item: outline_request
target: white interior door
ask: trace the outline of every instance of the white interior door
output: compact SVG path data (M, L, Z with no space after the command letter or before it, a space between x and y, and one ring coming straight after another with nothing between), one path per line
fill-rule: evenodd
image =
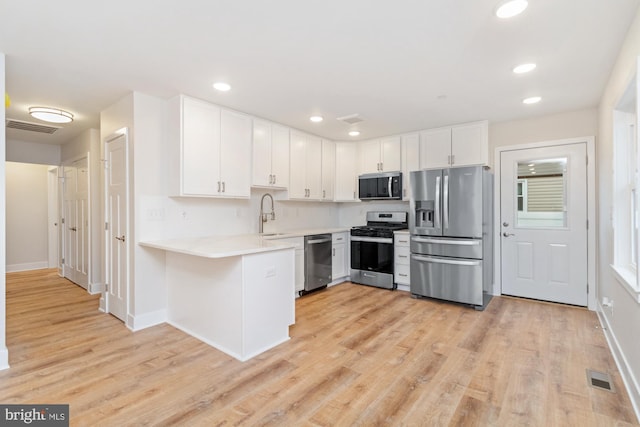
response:
M48 268L62 268L61 261L61 257L60 244L61 240L58 233L61 228L59 225L61 217L59 203L59 182L62 181L58 179L59 167L51 167L48 171Z
M564 145L508 151L502 151L500 159L501 176L500 180L501 202L500 224L502 294L587 306L587 188L586 143Z
M88 288L89 265L89 175L87 158L83 158L63 167L64 181L64 221L63 225L65 245L64 243L63 272L65 277L86 289Z
M62 262L63 266L63 275L68 279L75 282L77 242L76 210L75 199L76 201L76 178L77 172L75 167L71 166L63 166L64 185L62 226L64 238L64 254Z
M128 256L129 237L128 232L128 175L127 138L126 133L105 141L105 148L106 170L105 174L106 192L106 220L107 224L106 237L106 278L107 282L106 301L107 311L126 322L128 282L129 271Z

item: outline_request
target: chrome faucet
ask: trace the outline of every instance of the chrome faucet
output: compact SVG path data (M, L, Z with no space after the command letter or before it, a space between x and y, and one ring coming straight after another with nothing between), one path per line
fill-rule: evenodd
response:
M261 199L260 205L259 224L259 233L263 233L263 229L264 225L268 220L270 214L271 220L275 220L275 215L274 202L273 198L270 193L265 193ZM271 213L264 213L264 200L268 196L271 201Z

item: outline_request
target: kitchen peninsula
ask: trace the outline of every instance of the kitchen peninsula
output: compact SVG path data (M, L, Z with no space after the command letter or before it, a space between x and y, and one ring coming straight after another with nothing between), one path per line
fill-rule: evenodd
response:
M167 308L167 323L230 355L241 361L245 361L289 339L288 327L295 322L294 273L294 245L276 240L269 240L258 235L245 235L163 240L139 243L142 246L166 251Z

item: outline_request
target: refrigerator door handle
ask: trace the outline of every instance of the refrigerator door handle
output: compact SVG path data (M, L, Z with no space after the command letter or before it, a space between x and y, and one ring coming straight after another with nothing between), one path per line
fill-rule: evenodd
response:
M416 255L412 255L412 259L418 261L435 263L440 264L444 264L466 266L479 266L482 262L479 260L470 261L464 260L460 260L436 258Z
M440 183L440 176L436 176L435 195L435 208L434 206L435 212L435 229L439 229L441 228L440 219L441 221L440 208L440 192L441 188Z
M449 211L448 207L449 191L449 178L448 174L444 176L443 194L444 192L443 209L443 217L444 229L449 229Z
M413 237L412 239L414 242L421 243L444 244L462 246L476 246L480 245L481 241L479 240L451 240L439 239L427 238Z

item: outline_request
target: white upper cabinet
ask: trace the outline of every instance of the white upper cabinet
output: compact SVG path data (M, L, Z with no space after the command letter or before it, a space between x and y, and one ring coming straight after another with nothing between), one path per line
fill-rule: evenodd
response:
M251 118L243 114L226 110L203 101L182 96L171 99L170 136L173 148L170 158L170 180L171 194L178 196L217 197L250 197Z
M253 119L253 160L252 185L258 187L269 187L286 189L289 182L289 158L290 154L289 143L289 129L263 120Z
M488 164L488 121L482 121L428 130L420 132L420 168L434 168L454 166L483 165Z
M401 135L402 149L402 170L403 200L410 200L411 193L410 192L410 171L420 170L419 155L420 150L419 143L420 142L418 133Z
M488 164L488 121L471 123L459 125L452 127L452 165L456 166L469 165L484 165Z
M391 137L378 140L364 141L359 143L360 147L360 173L372 173L386 171L397 171L401 170L401 144L400 137Z
M337 201L354 201L358 200L357 194L358 176L357 162L358 156L358 145L354 142L336 142L336 150L335 195L334 199Z
M221 115L220 171L221 191L220 195L226 197L250 197L250 192L251 171L250 168L252 129L252 120L250 116L233 111L222 109Z
M334 199L335 178L336 166L336 143L328 140L322 140L322 166L321 170L322 178L322 201L333 201Z
M290 133L290 166L289 199L317 200L321 200L322 188L321 174L322 141L316 137L293 130Z

